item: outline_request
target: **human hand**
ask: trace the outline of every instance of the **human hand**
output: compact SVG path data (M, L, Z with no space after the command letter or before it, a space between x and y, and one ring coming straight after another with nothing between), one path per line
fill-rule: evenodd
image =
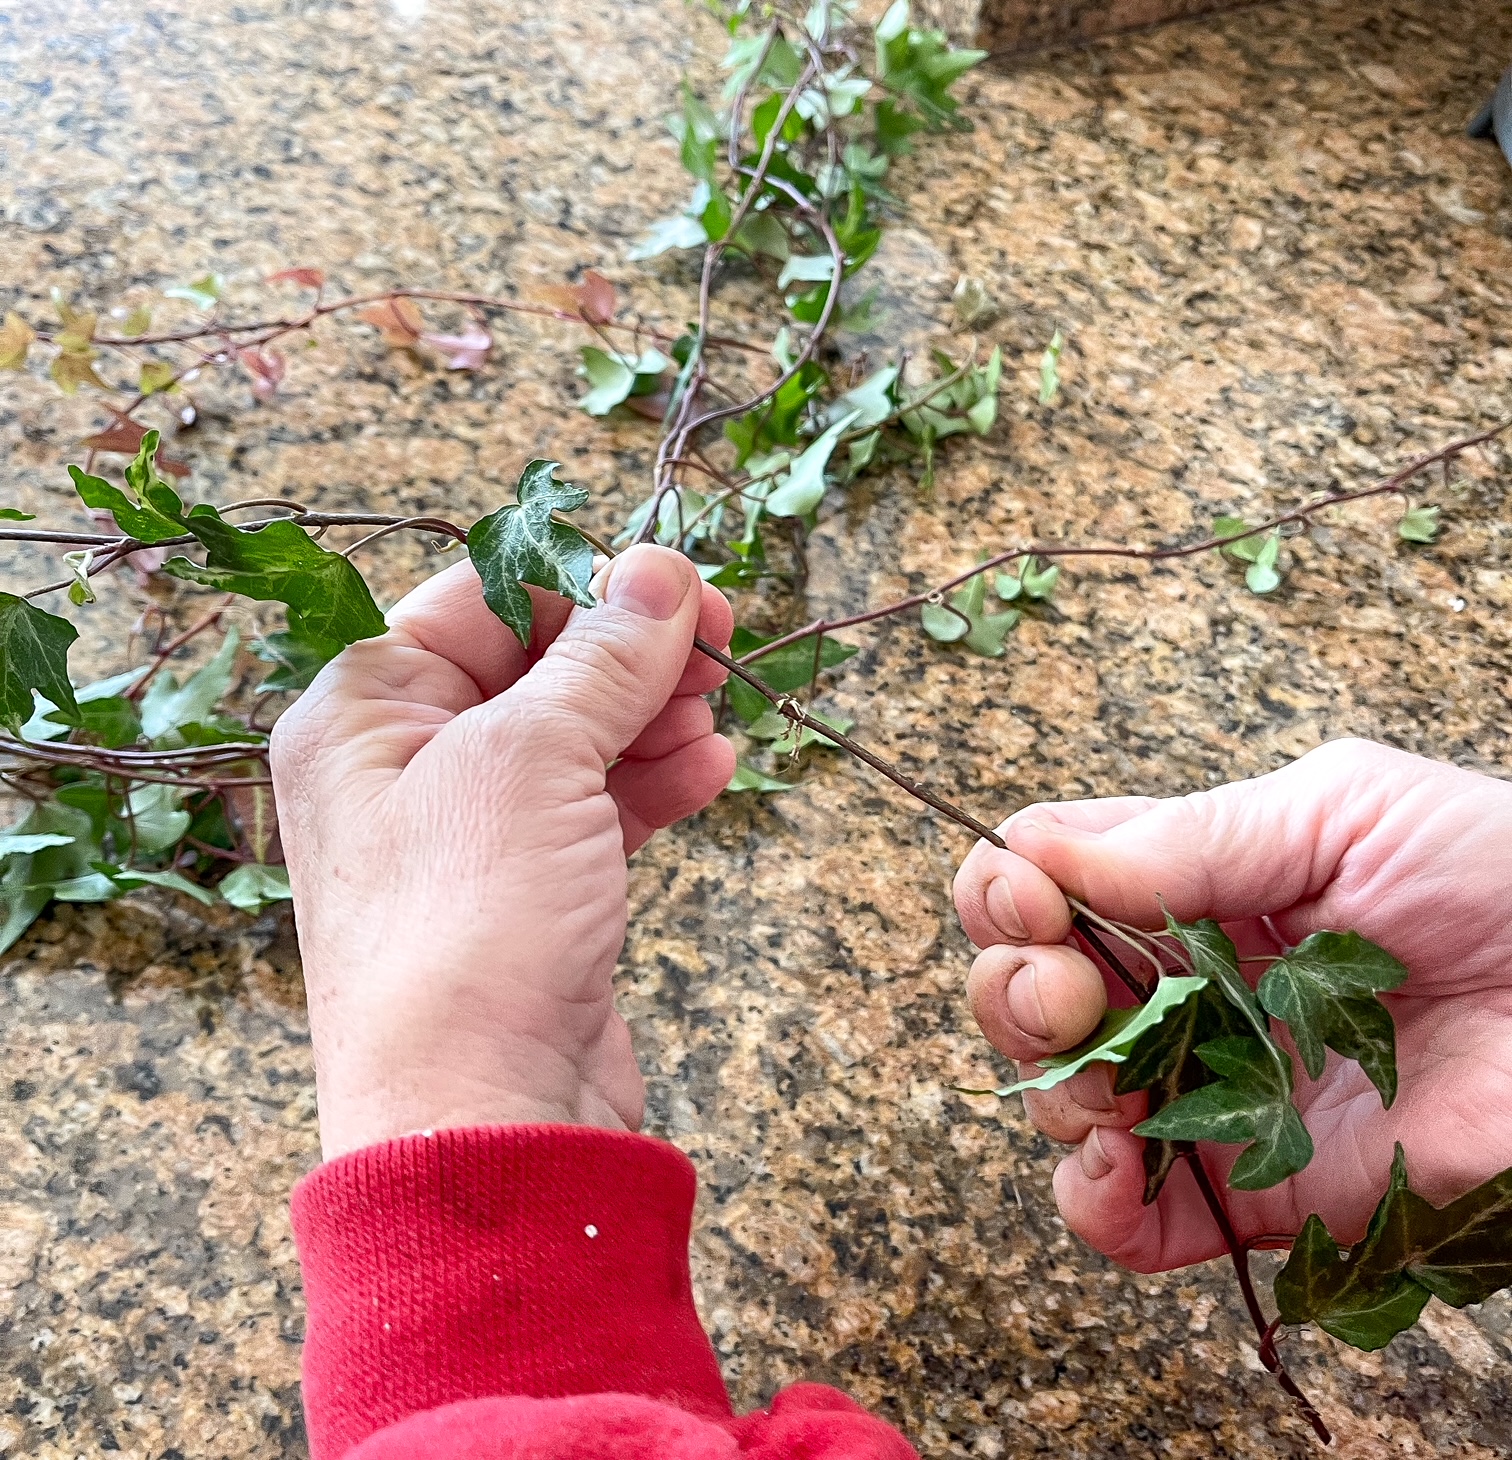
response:
M271 760L308 993L325 1157L420 1129L477 1124L561 1122L638 1129L645 1095L625 1023L613 1007L611 978L627 927L627 857L657 829L702 808L729 782L735 759L701 696L723 682L724 670L690 648L695 634L724 647L733 629L730 605L681 556L661 547L632 547L594 581L601 603L589 611L533 588L534 624L529 652L486 606L472 565L460 563L416 588L388 614L389 633L346 648L276 725Z
M1292 946L1319 929L1352 930L1385 947L1409 968L1409 979L1384 999L1395 1019L1400 1093L1389 1111L1358 1065L1331 1052L1320 1080L1310 1081L1297 1060L1297 1103L1317 1150L1304 1172L1266 1191L1225 1191L1224 1199L1240 1240L1295 1232L1316 1212L1340 1241L1358 1240L1387 1184L1394 1142L1404 1146L1413 1189L1440 1205L1512 1165L1512 935L1506 892L1512 873L1512 785L1363 741L1338 741L1271 775L1176 799L1128 798L1031 806L1002 825L1007 851L979 842L956 875L955 900L967 934L981 949L967 984L972 1011L993 1046L1025 1063L1078 1045L1097 1026L1109 1000L1103 978L1091 961L1066 943L1072 919L1062 889L1107 918L1146 928L1163 927L1160 898L1180 922L1217 918L1245 958L1280 953L1270 928ZM1225 1248L1189 1171L1179 1162L1154 1205L1143 1207L1142 1141L1128 1132L1145 1115L1147 1095L1113 1096L1112 1066L1094 1065L1051 1091L1026 1094L1029 1115L1047 1136L1079 1147L1055 1170L1054 1193L1069 1228L1122 1264L1142 1272L1169 1269L1216 1256ZM1202 1146L1205 1163L1226 1173L1240 1147ZM1264 964L1248 963L1252 982ZM1131 1002L1120 984L1114 1001Z

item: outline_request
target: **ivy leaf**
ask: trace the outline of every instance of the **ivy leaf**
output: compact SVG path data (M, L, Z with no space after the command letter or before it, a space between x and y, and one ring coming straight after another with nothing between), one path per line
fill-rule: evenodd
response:
M1444 1207L1436 1208L1410 1190L1404 1150L1396 1145L1389 1187L1373 1216L1364 1238L1343 1258L1319 1217L1311 1215L1274 1287L1282 1319L1290 1324L1311 1321L1343 1340L1362 1348L1377 1349L1415 1320L1430 1293L1454 1307L1483 1301L1512 1282L1512 1248L1506 1237L1512 1222L1512 1169L1503 1172Z
M271 284L283 282L290 282L300 286L318 291L323 288L325 281L324 271L316 268L302 267L293 267L273 273L266 281Z
M152 319L151 310L144 304L138 304L129 311L122 323L121 332L124 336L135 337L144 334L150 327Z
M18 736L22 725L33 716L35 690L51 701L58 717L71 725L80 724L80 712L67 671L67 653L79 633L68 621L35 608L28 600L0 591L0 724Z
M792 789L791 784L767 775L743 761L737 760L736 768L726 788L728 792L756 791L762 793L774 793Z
M777 693L790 693L809 683L815 675L815 639L809 635L754 661L750 668ZM770 702L752 687L733 676L726 682L730 706L746 726L756 723L771 707ZM822 671L840 665L860 651L856 647L827 636L820 647L818 668ZM729 653L738 660L770 642L771 638L758 635L743 627L736 627L731 642Z
M213 905L214 898L209 891L176 872L166 870L155 871L127 868L110 868L107 874L117 886L128 889L139 886L148 885L176 891L185 894L206 905Z
M554 479L560 463L536 458L524 468L516 488L517 503L507 505L474 524L467 535L468 552L481 577L486 604L528 647L532 621L532 605L524 584L531 584L566 597L579 606L590 608L596 603L589 589L594 549L575 527L552 520L552 512L570 513L581 507L590 496L586 490Z
M1406 967L1382 948L1353 932L1317 931L1269 968L1258 987L1259 1002L1268 1013L1285 1020L1308 1075L1317 1080L1325 1066L1325 1045L1349 1059L1356 1060L1379 1091L1385 1108L1392 1105L1397 1087L1394 1025L1391 1014L1375 995L1397 988L1409 975Z
M184 793L183 789L159 783L145 783L133 788L127 798L128 815L121 818L124 838L133 838L139 852L148 856L167 851L176 845L189 829L192 816L180 806Z
M971 621L960 612L955 612L941 603L927 602L921 606L921 622L927 634L938 642L951 643L965 638L972 628Z
M1250 1142L1235 1163L1228 1181L1233 1189L1254 1190L1270 1187L1303 1170L1313 1157L1313 1142L1293 1104L1289 1064L1283 1069L1270 1059L1266 1046L1257 1039L1240 1036L1211 1041L1196 1048L1197 1057L1221 1078L1177 1099L1132 1129L1135 1135L1178 1141Z
M837 397L823 414L826 426L848 415L851 420L851 429L860 430L878 426L889 419L897 409L895 388L899 373L897 365L889 365L877 370L860 383Z
M134 745L141 738L142 732L137 705L122 696L112 696L87 700L81 690L77 695L81 711L83 731L101 744L111 749Z
M188 724L203 720L211 714L230 688L234 677L235 660L240 640L235 627L227 631L220 648L212 659L180 685L174 675L166 670L158 672L141 697L140 710L142 732L147 739L155 741Z
M166 516L145 502L138 502L121 489L102 478L85 473L80 467L70 464L67 469L81 500L91 509L110 513L120 531L143 542L154 543L185 535L185 527L183 521Z
M1145 1035L1158 1026L1170 1015L1183 1008L1209 982L1203 976L1167 976L1160 980L1146 1004L1130 1008L1108 1010L1096 1031L1076 1049L1038 1062L1043 1073L991 1092L1004 1097L1030 1090L1049 1090L1094 1063L1122 1064ZM987 1093L982 1091L968 1091L963 1093Z
M93 821L86 812L54 800L37 803L22 821L8 831L5 837L20 844L9 850L0 850L0 905L5 916L0 924L0 954L14 945L50 901L54 884L68 881L87 872L98 850Z
M54 359L50 371L51 377L67 395L74 395L81 385L88 385L106 392L110 388L98 377L92 365L98 354L86 348L82 350L63 349Z
M481 368L494 344L491 334L478 320L470 320L463 333L454 335L426 332L419 339L440 353L449 370L475 370Z
M220 274L208 273L188 284L169 287L162 291L165 297L185 300L199 310L209 310L219 302L224 285L224 279Z
M184 520L187 527L208 549L204 567L178 556L163 564L163 571L180 579L259 600L285 603L290 629L307 637L347 643L384 634L386 625L361 574L345 557L320 547L305 531L286 518L246 531L223 521L211 507L194 507Z
M583 346L581 350L582 362L581 370L592 387L579 403L590 415L602 416L633 395L648 394L657 389L668 362L660 352L651 349L636 357L593 346Z
M35 514L28 513L16 508L5 507L0 509L0 521L8 521L21 522L35 520Z
M994 590L1000 599L1010 602L1020 597L1038 601L1048 601L1052 598L1061 576L1060 564L1049 563L1042 569L1037 566L1038 560L1032 556L1022 560L1018 574L1005 571L996 576Z
M170 363L163 361L147 361L142 364L138 381L138 393L147 396L175 388L176 371Z
M765 712L753 723L746 727L746 733L755 739L772 741L772 750L780 755L794 755L816 742L835 747L835 741L808 726L798 726L774 708ZM854 722L844 717L833 717L814 714L814 718L843 735L853 728Z
M0 329L0 369L24 370L30 346L35 341L35 331L15 312L8 312Z
M424 320L418 307L407 297L394 297L358 312L356 318L377 328L384 342L394 348L412 348L420 339L424 331Z
M288 630L269 634L254 641L251 647L255 657L278 667L256 686L257 694L298 692L307 689L321 669L345 647L340 642L315 638Z
M261 346L239 348L235 357L251 378L251 387L255 398L264 401L271 399L285 374L286 364L282 356Z
M246 863L232 871L218 885L217 890L226 902L242 911L254 914L259 913L272 902L292 899L292 893L286 868L258 863Z
M786 474L766 497L765 506L769 514L780 517L802 517L815 510L823 498L826 488L825 471L839 438L855 421L857 413L853 412L834 423L810 444L794 461Z
M1282 579L1276 568L1281 542L1280 532L1278 530L1265 536L1253 561L1246 570L1245 579L1247 587L1255 594L1262 595L1273 591L1280 586Z
M654 222L637 244L629 250L626 256L630 261L644 261L671 250L699 247L708 242L708 234L699 218L683 214Z
M951 597L949 606L928 602L921 607L921 620L927 633L940 642L961 642L971 651L989 657L1002 657L1005 652L1004 642L1007 634L1022 617L1017 609L991 615L985 612L986 582L984 574L977 574Z
M1038 401L1041 406L1052 406L1060 393L1061 381L1058 368L1065 341L1061 330L1057 327L1041 358L1040 367L1040 383Z
M1435 505L1424 505L1408 509L1398 522L1398 536L1403 540L1418 544L1427 544L1435 542L1440 532L1440 508Z

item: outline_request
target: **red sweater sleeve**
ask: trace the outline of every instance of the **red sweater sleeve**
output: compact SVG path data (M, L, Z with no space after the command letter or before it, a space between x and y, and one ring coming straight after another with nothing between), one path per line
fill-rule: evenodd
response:
M292 1210L308 1302L303 1391L313 1460L585 1460L602 1455L620 1460L790 1460L916 1460L902 1438L831 1389L802 1384L777 1397L770 1412L733 1418L714 1355L693 1307L687 1252L695 1185L692 1164L670 1145L627 1133L563 1126L511 1126L445 1130L366 1148L323 1165L296 1188Z

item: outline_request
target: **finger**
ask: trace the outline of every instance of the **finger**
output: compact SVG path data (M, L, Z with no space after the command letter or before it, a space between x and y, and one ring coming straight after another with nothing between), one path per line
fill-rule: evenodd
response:
M1104 981L1092 962L1077 950L1061 945L1014 948L999 945L985 950L975 960L967 982L968 1003L987 1040L999 1051L1016 1060L1034 1060L1077 1046L1096 1029L1108 1005Z
M1058 885L1111 918L1149 927L1163 922L1162 900L1176 918L1240 919L1286 908L1326 887L1350 844L1379 811L1381 759L1399 754L1362 742L1341 742L1323 748L1270 775L1152 804L1102 829L1083 814L1062 815L1063 808L1040 805L1014 818L1004 833L1011 849L1040 868Z
M509 737L523 722L559 739L571 738L606 766L622 753L665 707L683 674L703 605L702 586L689 559L668 549L645 545L631 548L612 562L600 581L601 602L591 610L576 609L534 667L516 685L476 712L485 735L494 729Z
M1054 944L1062 942L1070 932L1071 914L1064 896L1050 876L1029 860L985 842L978 842L957 872L952 889L960 922L972 942L982 949L997 944Z
M714 713L708 702L698 695L679 695L672 698L657 716L625 751L621 760L658 760L685 745L714 733Z
M1120 1097L1114 1094L1115 1067L1107 1064L1096 1064L1081 1071L1063 1083L1047 1091L1025 1091L1026 1111L1037 1128L1050 1139L1067 1144L1080 1144L1094 1127L1129 1128L1143 1118L1148 1104L1148 1096L1142 1091ZM1031 1076L1039 1073L1038 1066L1025 1065L1021 1074Z
M698 638L716 648L727 650L733 630L733 612L728 600L716 589L704 584L697 633ZM728 672L714 660L696 649L690 655L687 665L675 691L678 695L705 694L717 689L724 683Z
M1175 1164L1155 1204L1143 1206L1144 1179L1143 1140L1115 1127L1101 1126L1091 1129L1077 1150L1058 1164L1053 1179L1054 1195L1068 1228L1121 1265L1139 1272L1163 1271L1210 1259L1225 1251L1225 1245L1185 1162Z
M735 771L735 752L729 741L720 736L708 735L654 761L621 761L608 772L606 783L619 808L627 855L636 850L657 830L702 809L720 794Z

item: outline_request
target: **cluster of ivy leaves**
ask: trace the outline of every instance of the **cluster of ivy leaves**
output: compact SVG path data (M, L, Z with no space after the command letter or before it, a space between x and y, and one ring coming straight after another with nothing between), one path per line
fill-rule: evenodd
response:
M1275 1035L1283 1023L1310 1079L1322 1076L1328 1051L1358 1063L1388 1109L1397 1093L1394 1022L1380 995L1399 988L1409 972L1391 953L1353 932L1318 931L1273 961L1253 990L1244 977L1234 944L1215 921L1183 924L1167 916L1167 932L1182 948L1188 973L1163 975L1142 1005L1108 1011L1098 1029L1077 1049L1039 1062L1039 1072L993 1093L1003 1096L1054 1087L1094 1062L1113 1065L1117 1095L1148 1091L1148 1116L1132 1129L1145 1138L1146 1204L1155 1201L1176 1161L1198 1141L1243 1146L1227 1178L1232 1189L1267 1189L1302 1172L1314 1158L1313 1143L1294 1103L1295 1073L1292 1056ZM1344 1254L1318 1215L1310 1216L1274 1286L1281 1319L1288 1323L1312 1322L1356 1348L1377 1349L1415 1322L1430 1294L1461 1308L1512 1284L1512 1169L1500 1174L1441 1210L1410 1191L1404 1154L1398 1146L1390 1182L1363 1241Z

